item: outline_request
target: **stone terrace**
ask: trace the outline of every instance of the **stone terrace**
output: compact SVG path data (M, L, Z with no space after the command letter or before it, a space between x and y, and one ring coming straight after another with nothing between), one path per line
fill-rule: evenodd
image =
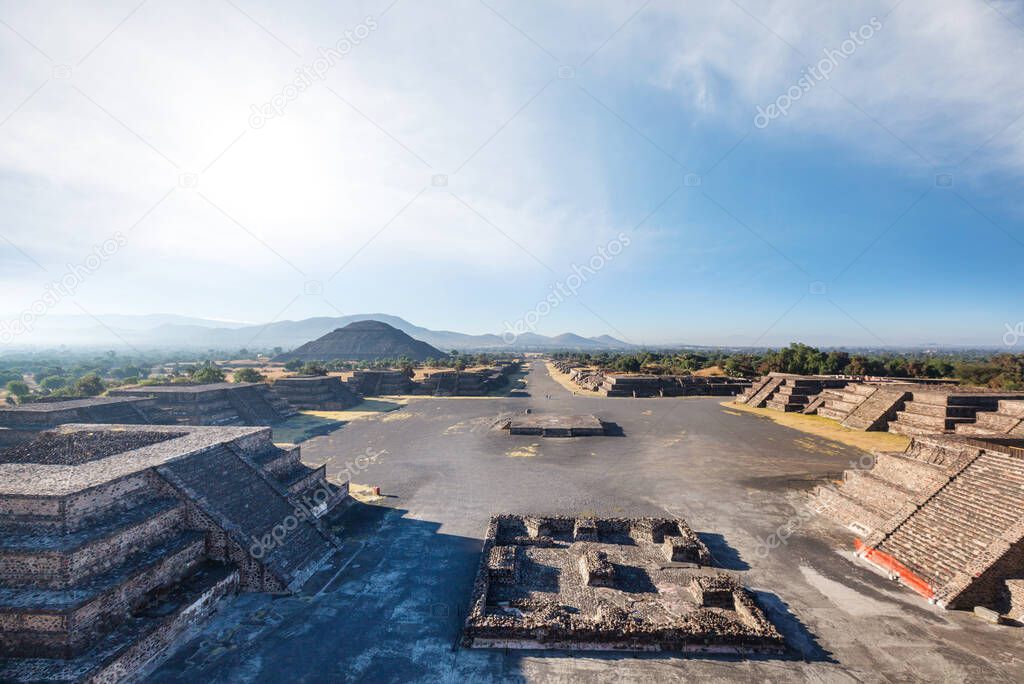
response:
M903 410L897 412L897 418L889 423L889 431L909 436L953 432L958 425L973 423L979 411L996 411L1000 400L1024 400L1024 393L1002 393L989 390L951 387L936 387L914 390L912 399L905 402Z
M955 427L956 434L969 435L1002 435L1024 437L1024 400L999 400L997 412L979 411L973 424L960 424Z
M819 404L815 400L823 391L844 388L851 380L827 376L808 376L779 373L770 373L756 381L736 397L736 402L756 408L766 408L786 412L806 412L811 408L816 409Z
M416 386L411 380L399 370L357 370L346 382L355 393L364 396L397 395L411 393Z
M340 378L333 376L297 376L277 379L273 385L273 390L295 408L302 410L343 410L358 404L360 399Z
M14 407L0 407L0 428L6 428L4 438L0 443L0 447L30 439L38 432L69 423L157 424L171 422L157 406L153 399L138 397L91 397L66 400L33 402Z
M236 590L283 591L295 589L334 555L339 543L318 521L348 490L326 483L323 471L298 464L298 450L275 447L269 428L64 425L30 443L0 452L0 659L0 681L75 680L98 677L112 681L126 677L164 650L181 632L211 612L219 598Z
M147 397L154 399L159 407L165 410L172 417L168 422L191 425L271 425L279 422L294 414L294 409L265 383L215 383L202 385L176 385L146 386L113 390L109 393L114 396Z

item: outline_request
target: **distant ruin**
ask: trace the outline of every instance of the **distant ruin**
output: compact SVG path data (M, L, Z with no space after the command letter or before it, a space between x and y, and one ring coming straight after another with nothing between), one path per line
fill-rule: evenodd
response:
M580 367L568 361L554 361L552 365L583 390L594 392L602 396L642 398L694 396L733 396L743 391L750 386L750 382L744 379L724 376L667 375L616 374Z
M188 627L206 618L222 597L237 590L277 592L296 590L334 554L341 544L319 521L333 508L347 499L347 486L327 483L323 469L301 465L297 448L281 449L271 442L270 428L103 425L67 425L0 453L0 653L0 681L103 680L125 678L156 657Z
M359 403L360 397L336 376L296 376L277 379L272 386L273 390L293 407L300 410L320 410L333 411L347 409Z
M0 405L0 448L32 439L40 431L51 429L66 423L110 423L133 424L159 424L168 421L153 399L137 397L90 397L75 399L32 402L13 407Z
M463 634L463 643L468 647L654 651L672 651L715 654L783 653L783 638L736 578L714 569L714 559L698 536L681 519L600 519L582 517L499 515L491 519L482 549L480 565Z
M110 390L110 396L143 397L154 399L158 407L168 413L172 418L166 422L200 426L259 425L273 425L295 414L295 410L265 383L229 383L225 382L200 385L154 385Z

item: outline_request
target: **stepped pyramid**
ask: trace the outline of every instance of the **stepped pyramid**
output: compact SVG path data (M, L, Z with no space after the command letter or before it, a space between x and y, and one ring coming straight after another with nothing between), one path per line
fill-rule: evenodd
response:
M979 411L973 424L960 424L955 427L955 433L965 435L1004 435L1024 437L1024 400L999 400L997 412Z
M847 471L842 486L818 488L816 507L860 535L854 544L859 556L888 572L926 598L950 609L983 606L1002 612L1011 612L1012 583L1021 577L1024 566L1024 439L988 438L979 440L953 436L916 437L903 454L879 454L872 469Z
M127 678L166 649L184 631L211 613L221 598L238 590L277 592L295 590L332 557L341 543L320 524L320 517L346 497L347 487L326 483L323 469L301 465L297 449L280 449L271 442L270 428L239 428L79 424L41 433L35 440L0 451L0 653L0 681L116 681Z
M357 360L369 361L405 358L415 361L421 361L431 358L439 359L445 357L445 353L424 342L414 339L406 333L380 321L369 320L356 322L335 330L315 340L306 343L291 351L275 357L275 361L301 360L306 361Z

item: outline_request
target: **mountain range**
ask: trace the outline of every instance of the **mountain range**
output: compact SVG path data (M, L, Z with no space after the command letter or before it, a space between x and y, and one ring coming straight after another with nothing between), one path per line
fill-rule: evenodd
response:
M570 332L555 336L525 333L509 341L498 334L468 334L446 330L434 330L415 325L397 316L376 313L329 317L315 317L295 321L287 320L255 325L245 323L163 314L139 315L51 316L40 319L32 331L17 340L16 345L116 346L125 343L142 348L180 348L219 349L252 348L261 349L277 347L288 350L355 322L373 320L386 323L416 339L444 351L515 350L519 351L584 350L590 351L631 349L632 345L607 335L588 338Z

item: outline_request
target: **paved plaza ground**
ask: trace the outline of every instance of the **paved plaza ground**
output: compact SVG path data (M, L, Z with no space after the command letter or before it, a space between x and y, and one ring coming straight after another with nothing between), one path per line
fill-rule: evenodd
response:
M301 444L304 461L328 462L329 473L350 472L354 482L380 486L384 497L371 504L357 503L342 516L344 551L297 596L240 595L149 677L152 681L427 682L632 682L702 680L785 681L1024 681L1022 630L985 624L969 614L943 612L852 559L852 536L827 520L800 515L807 491L867 456L863 452L722 407L720 398L662 399L616 399L575 396L553 380L539 361L527 376L527 397L468 399L417 398L395 411L352 422ZM457 646L488 520L498 512L557 514L682 516L701 537L722 565L738 573L787 640L793 656L748 659L685 657L673 654L468 650ZM509 435L490 428L499 414L527 410L537 413L592 414L618 427L614 436L559 439ZM769 541L788 525L794 532L782 543Z

